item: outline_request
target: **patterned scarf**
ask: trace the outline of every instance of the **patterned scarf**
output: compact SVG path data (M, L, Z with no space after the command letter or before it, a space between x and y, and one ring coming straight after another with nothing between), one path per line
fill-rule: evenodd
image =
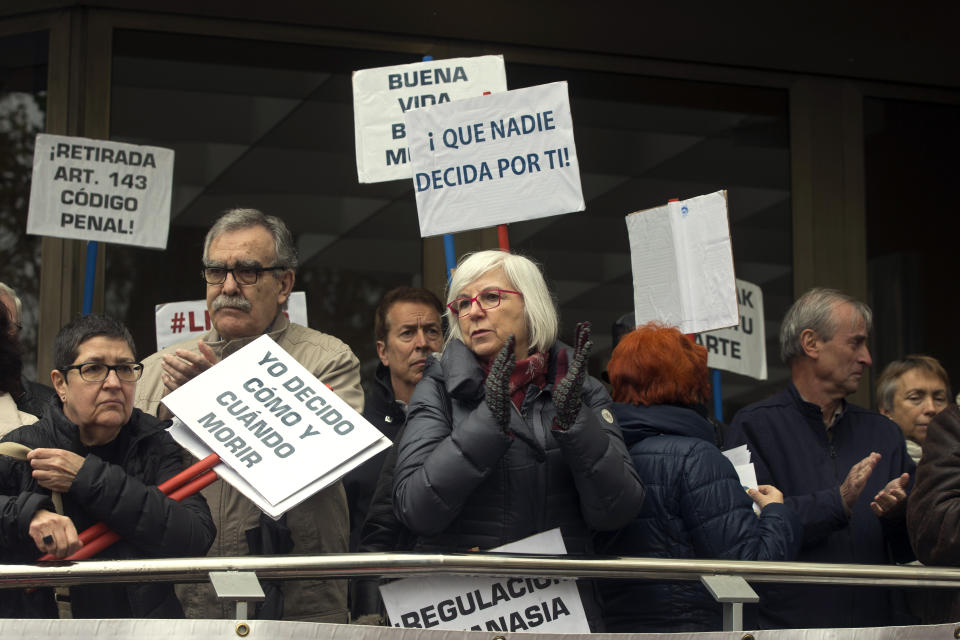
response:
M524 359L517 361L510 379L510 388L511 400L519 411L528 388L531 383L542 390L546 386L547 358L543 352L537 352ZM489 371L492 360L481 363L485 379Z

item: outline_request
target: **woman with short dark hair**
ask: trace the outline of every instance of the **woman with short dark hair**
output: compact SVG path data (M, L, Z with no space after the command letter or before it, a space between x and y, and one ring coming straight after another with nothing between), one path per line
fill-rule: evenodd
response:
M99 555L103 559L204 556L216 533L205 499L198 493L177 503L155 487L184 470L183 450L164 429L168 424L133 408L134 390L142 372L129 331L122 324L106 316L88 315L71 322L56 335L54 350L55 369L50 374L59 399L37 423L14 430L0 442L4 455L0 455L0 552L5 562L30 562L47 552L61 559L83 547L77 533L101 521L122 538ZM71 616L79 618L175 618L184 616L171 583L143 582L90 585L70 588ZM57 617L57 606L49 589L5 593L0 600L0 617ZM24 447L7 447L12 442Z
M707 420L704 405L709 393L706 350L673 328L650 323L624 336L613 353L607 370L613 387L614 409L636 469L648 492L641 513L602 550L616 555L664 558L704 558L738 560L791 560L799 550L802 535L798 517L783 504L782 494L769 484L745 492L732 464L717 447L714 425ZM646 581L605 581L602 586L607 632L680 632L721 630L721 607L698 581ZM753 511L754 501L762 508L759 519Z

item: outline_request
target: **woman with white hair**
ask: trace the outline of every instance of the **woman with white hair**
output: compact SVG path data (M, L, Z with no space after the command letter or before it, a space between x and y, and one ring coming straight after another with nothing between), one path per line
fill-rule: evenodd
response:
M558 317L540 269L527 258L499 251L484 251L467 256L456 270L447 295L450 325L443 356L431 359L411 399L406 426L400 441L394 480L394 508L401 521L417 535L417 550L458 552L496 547L559 526L568 554L592 553L592 532L618 529L631 520L641 508L644 490L628 456L620 430L610 409L611 399L601 383L585 373L591 344L588 323L578 325L573 350L557 342ZM589 614L596 611L587 597L583 600Z

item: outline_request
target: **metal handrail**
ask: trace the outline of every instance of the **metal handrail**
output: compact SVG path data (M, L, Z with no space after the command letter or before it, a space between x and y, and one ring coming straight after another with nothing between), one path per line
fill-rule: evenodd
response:
M907 566L648 558L543 556L494 553L446 554L365 553L301 556L297 555L125 560L48 563L32 565L0 565L0 589L46 586L64 586L109 582L141 582L147 580L169 582L207 582L210 571L254 571L260 579L343 578L370 576L393 578L445 574L484 576L577 577L626 579L697 580L704 575L732 575L756 582L805 583L884 586L960 588L960 569L911 565Z

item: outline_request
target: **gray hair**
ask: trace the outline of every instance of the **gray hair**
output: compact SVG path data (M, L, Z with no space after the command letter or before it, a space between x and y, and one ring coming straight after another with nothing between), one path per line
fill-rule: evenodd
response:
M262 227L269 231L274 240L277 264L293 270L298 267L298 259L291 232L282 220L275 216L266 215L257 209L249 209L239 208L225 211L209 230L204 241L203 256L205 262L208 258L210 246L215 238L224 233L231 232L258 226ZM275 276L280 276L274 271Z
M877 381L876 394L878 409L889 412L893 410L895 397L898 387L899 379L908 372L917 369L925 371L939 378L944 384L946 391L947 399L951 396L951 387L948 374L939 361L932 357L918 354L911 354L900 360L893 361L886 366Z
M780 329L780 354L783 361L788 364L804 353L801 342L801 333L811 328L822 340L830 341L838 330L833 318L833 310L837 305L847 303L852 305L863 320L868 335L872 327L872 311L867 305L837 290L825 288L813 288L804 294L793 304L784 317Z
M16 312L16 316L18 319L22 317L22 304L21 300L16 293L16 291L4 283L0 281L0 295L7 295L14 303Z
M534 351L546 351L557 341L559 321L557 311L539 266L528 258L499 250L488 250L465 255L456 269L449 285L446 300L448 305L472 282L493 269L502 268L511 286L523 295L525 316L529 335L529 348ZM463 340L458 317L447 308L449 327L446 344L455 339ZM525 358L526 353L517 355Z

